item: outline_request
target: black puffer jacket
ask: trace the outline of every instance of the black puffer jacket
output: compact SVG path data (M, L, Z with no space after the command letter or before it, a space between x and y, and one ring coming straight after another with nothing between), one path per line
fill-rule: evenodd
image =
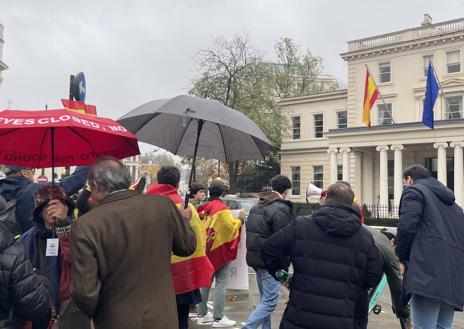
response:
M464 214L462 209L456 204L453 192L434 178L417 179L414 184L404 190L401 198L397 236L396 253L400 261L407 263L407 270L404 277L405 296L409 297L414 294L442 301L463 311L464 301L464 286L462 282L462 276L464 272Z
M356 302L366 289L373 287L380 281L382 273L381 262L371 234L361 227L359 215L353 208L339 205L327 205L322 207L311 216L297 218L283 230L270 237L264 244L263 251L263 257L269 272L274 275L279 269L288 269L283 256L290 255L294 270L294 275L291 283L290 298L280 326L281 329L348 329L354 327L354 315Z
M42 285L38 277L34 272L31 264L26 255L21 244L16 241L4 224L0 221L0 329L12 329L17 327L24 320L33 320L38 318L42 318L50 313L49 302L49 295L46 287Z
M246 224L246 242L247 250L246 259L249 266L256 268L264 269L265 266L261 256L262 246L265 240L275 233L286 227L293 218L292 211L292 203L283 199L277 192L265 192L259 194L259 202L250 211Z

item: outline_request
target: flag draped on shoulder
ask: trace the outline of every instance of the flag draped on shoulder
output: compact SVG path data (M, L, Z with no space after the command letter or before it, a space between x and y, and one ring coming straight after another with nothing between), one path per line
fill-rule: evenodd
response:
M233 217L232 213L228 208L226 204L219 200L213 200L199 207L198 210L200 217L205 219L206 232L207 238L206 253L211 262L216 270L236 259L238 247L240 240L241 221Z
M439 91L439 85L435 75L435 73L432 65L430 61L428 66L426 86L425 97L423 107L423 115L422 120L423 124L433 129L434 127L434 114L433 110Z
M364 94L363 111L362 122L368 125L369 129L371 126L371 121L370 114L371 110L377 99L379 95L379 92L375 82L371 74L370 73L368 68L366 68L365 90Z
M201 288L211 286L211 280L213 276L214 270L213 266L206 255L206 230L204 224L201 220L195 207L189 203L189 207L192 212L192 216L190 224L196 235L197 246L195 252L191 255L187 257L171 256L171 269L176 295L186 293ZM170 185L164 184L152 184L145 193L150 194L162 195L170 198L176 205L180 209L183 205L183 201L175 188Z

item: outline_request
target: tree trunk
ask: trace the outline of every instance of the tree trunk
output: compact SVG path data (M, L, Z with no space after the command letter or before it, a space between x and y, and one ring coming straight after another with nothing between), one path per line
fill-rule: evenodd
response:
M229 192L230 194L234 194L237 193L238 187L238 183L237 181L238 175L239 161L235 161L228 164L229 166L229 181L230 187Z

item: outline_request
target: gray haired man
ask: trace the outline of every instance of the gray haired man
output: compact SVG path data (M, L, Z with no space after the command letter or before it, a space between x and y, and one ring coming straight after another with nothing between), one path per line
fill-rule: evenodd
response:
M95 329L156 328L177 328L177 315L175 297L170 268L171 252L179 256L188 256L194 252L196 246L195 235L188 221L191 215L186 211L183 215L170 199L156 195L145 195L129 190L130 180L129 171L122 163L112 158L102 158L96 162L89 175L89 183L93 198L99 205L81 217L73 224L71 246L73 275L71 289L74 300L81 310L94 319Z

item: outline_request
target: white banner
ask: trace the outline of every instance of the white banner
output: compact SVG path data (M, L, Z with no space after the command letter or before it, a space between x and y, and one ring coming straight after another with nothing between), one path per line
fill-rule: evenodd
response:
M248 267L246 260L246 230L244 224L241 230L241 236L239 245L238 250L237 257L234 261L230 263L229 279L226 288L229 289L249 290Z

